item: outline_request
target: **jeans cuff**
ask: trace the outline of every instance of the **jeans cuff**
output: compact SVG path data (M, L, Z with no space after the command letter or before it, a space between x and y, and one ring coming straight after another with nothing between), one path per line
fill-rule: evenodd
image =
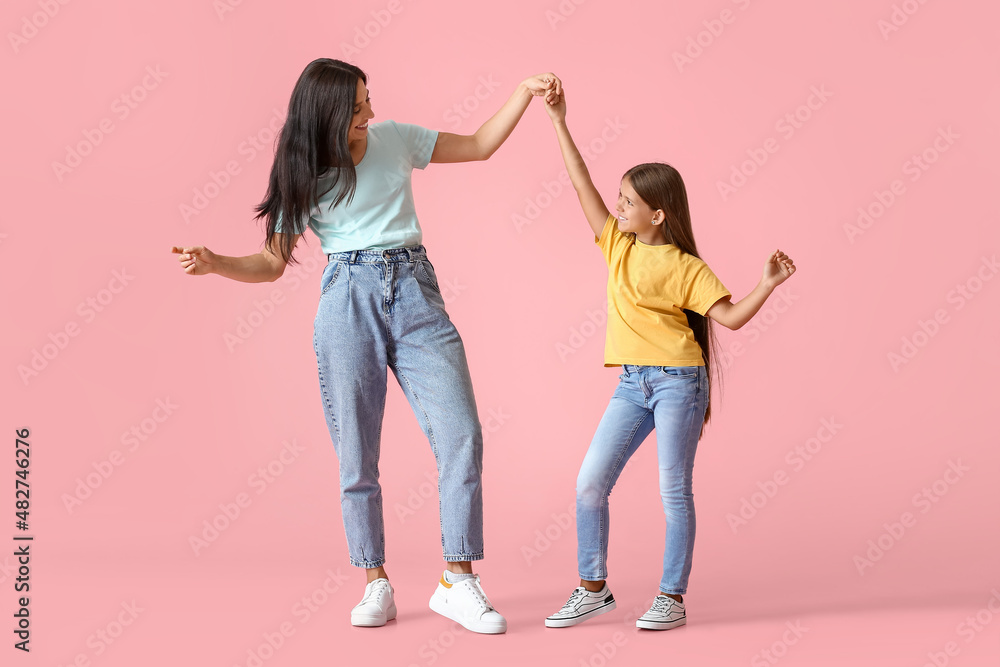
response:
M484 558L484 554L481 552L469 554L445 554L443 559L447 562L456 562L480 560Z

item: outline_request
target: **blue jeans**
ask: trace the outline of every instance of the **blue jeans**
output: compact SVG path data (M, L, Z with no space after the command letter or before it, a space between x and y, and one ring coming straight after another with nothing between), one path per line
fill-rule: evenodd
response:
M655 426L658 458L660 492L666 519L666 540L660 591L680 595L686 592L693 551L695 532L695 517L692 488L692 469L708 399L708 377L704 366L639 366L626 364L614 393L585 456L578 475L576 513L578 541L578 566L581 579L595 581L606 579L609 527L608 497L626 463ZM641 526L629 525L629 530L644 530Z
M435 273L422 245L386 250L365 250L331 253L321 279L321 294L314 324L314 338L323 408L339 462L341 505L351 565L373 569L385 563L384 519L378 465L387 383L387 367L391 369L411 406L435 456L438 470L439 510L443 554L445 561L467 561L483 559L482 434L463 342L446 311Z

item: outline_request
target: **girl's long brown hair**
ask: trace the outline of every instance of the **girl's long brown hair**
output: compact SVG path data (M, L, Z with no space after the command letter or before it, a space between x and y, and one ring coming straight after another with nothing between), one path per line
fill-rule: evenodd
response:
M627 178L631 186L643 201L653 210L662 209L665 214L665 221L661 225L666 241L676 246L683 252L700 258L692 230L686 188L678 171L666 163L644 163L633 167L624 174L623 179ZM709 381L709 391L708 402L700 436L704 434L704 430L711 416L712 358L717 357L718 343L711 319L690 310L684 309L689 325L701 349ZM717 369L717 374L721 383L721 373Z

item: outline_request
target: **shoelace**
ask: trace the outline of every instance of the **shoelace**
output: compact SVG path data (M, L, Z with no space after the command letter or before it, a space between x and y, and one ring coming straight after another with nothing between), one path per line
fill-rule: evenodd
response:
M480 608L488 611L494 609L490 603L484 592L479 584L479 574L472 578L467 578L457 583L463 586L466 590L470 591Z
M375 584L368 589L360 604L364 604L369 601L369 599L375 596L388 585L388 580L381 578L375 580Z
M586 594L586 589L579 587L572 592L568 601L564 605L560 611L568 611L575 610L575 603Z
M666 614L671 605L675 603L674 599L664 596L657 596L654 600L650 613L657 613Z

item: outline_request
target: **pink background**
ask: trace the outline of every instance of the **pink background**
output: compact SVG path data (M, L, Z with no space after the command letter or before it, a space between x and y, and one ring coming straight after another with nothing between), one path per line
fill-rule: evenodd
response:
M693 664L1000 665L1000 599L996 411L998 281L988 261L997 254L997 8L992 3L794 2L444 2L264 3L13 0L4 4L5 212L0 227L5 322L4 427L12 450L15 428L31 429L31 654L14 651L13 456L4 458L6 535L0 572L4 664L177 665L268 665L647 664L654 660ZM549 631L542 623L577 583L571 506L578 467L619 373L602 365L605 268L572 192L552 185L563 166L549 120L535 99L509 140L487 163L430 166L413 177L424 240L466 344L486 436L485 469L486 559L476 564L485 589L511 626L503 637L474 636L428 610L427 601L442 570L433 455L398 387L390 379L382 462L389 575L396 589L399 619L378 630L352 628L347 615L364 590L364 572L349 566L338 497L337 462L321 410L311 337L323 257L312 233L297 252L308 265L272 284L185 276L170 246L202 244L227 256L257 253L264 238L250 211L264 196L272 155L268 124L285 108L297 76L317 56L353 60L368 73L375 116L465 134L474 132L528 75L551 70L564 80L574 138L594 151L590 173L610 205L624 170L641 161L668 160L685 178L701 254L738 299L754 288L770 250L786 250L799 269L744 330L720 334L733 356L694 470L698 534L687 602L689 626L666 633L637 633L632 621L648 604L659 579L664 529L651 439L637 452L612 495L611 580L619 610L574 629ZM716 185L771 138L777 150L725 199ZM250 503L197 555L189 542L242 494ZM848 237L860 209L887 202L896 180L894 200L862 233ZM53 167L80 143L87 154L66 174ZM257 310L250 336L229 347L225 338ZM674 63L691 39L704 45L683 68ZM35 351L50 357L39 373L21 378ZM798 110L803 120L790 136L776 123ZM202 211L184 220L197 191L211 195ZM273 463L292 440L302 449L287 464ZM310 596L321 602L307 619L295 607ZM90 496L66 507L90 474ZM280 474L261 484L256 471L269 465ZM914 172L912 158L925 152L933 162ZM811 86L829 91L808 110ZM794 449L811 446L815 453L795 464ZM897 10L898 31L880 32ZM535 216L518 229L514 215Z

